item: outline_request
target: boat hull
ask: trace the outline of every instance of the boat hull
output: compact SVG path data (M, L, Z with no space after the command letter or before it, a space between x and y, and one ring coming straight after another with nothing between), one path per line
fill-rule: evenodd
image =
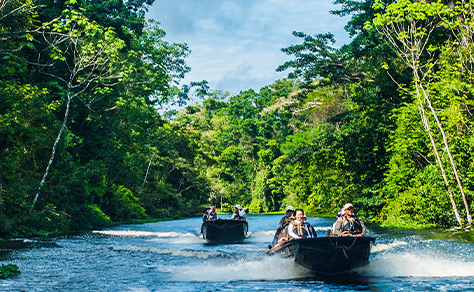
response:
M298 239L274 246L267 254L279 254L285 257L292 257L295 262L311 270L314 274L325 275L335 275L348 272L356 268L360 267L369 263L371 242L375 241L375 237L317 237L319 238Z
M218 219L216 220L211 220L203 222L201 229L201 232L205 240L210 243L242 243L247 236L248 228L248 223L243 220L238 220Z

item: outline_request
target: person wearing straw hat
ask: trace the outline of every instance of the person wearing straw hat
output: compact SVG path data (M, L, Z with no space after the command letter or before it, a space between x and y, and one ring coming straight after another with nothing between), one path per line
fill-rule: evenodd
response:
M335 236L343 236L341 237L350 236L365 236L366 232L366 228L363 222L354 212L354 207L351 203L344 204L343 210L344 214L337 219L334 229Z

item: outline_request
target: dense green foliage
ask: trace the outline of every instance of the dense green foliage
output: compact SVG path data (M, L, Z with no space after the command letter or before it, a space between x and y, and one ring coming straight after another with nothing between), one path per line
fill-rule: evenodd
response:
M2 264L2 266L0 268L0 279L12 278L13 277L17 276L22 273L21 272L18 267L17 265L11 264Z
M7 0L0 10L0 233L19 235L49 235L153 218L173 218L200 213L202 205L213 204L228 212L236 202L254 213L282 210L287 203L298 206L311 213L333 215L347 202L354 204L363 217L394 226L447 226L469 223L466 219L473 207L474 187L472 54L473 48L470 0L449 8L441 3L431 4L406 1L334 1L342 7L333 14L352 17L345 28L353 38L349 44L335 49L333 34L308 35L303 32L293 32L302 42L281 50L293 58L279 67L280 71L289 71L288 79L279 80L258 90L246 90L232 96L219 91L209 92L205 81L179 87L179 82L190 69L184 61L190 51L186 44L171 44L163 40L165 33L156 21L145 21L144 14L153 1L118 2L114 1L67 1L53 4L48 0L32 3L21 0ZM161 117L157 110L173 104L182 105L193 92L206 100L183 108L171 121ZM408 52L416 52L416 59L410 59Z
M351 202L358 207L360 215L390 225L409 227L420 226L448 226L468 223L473 200L472 177L472 104L470 51L472 39L466 32L471 30L469 21L462 22L462 17L469 20L469 10L451 9L441 3L422 6L419 2L401 1L339 1L342 9L332 12L337 15L353 15L345 28L353 37L353 42L335 49L333 35L329 33L311 36L301 32L293 32L303 42L281 50L294 58L279 67L279 71L290 70L288 80L280 80L255 92L251 90L229 97L216 93L202 104L188 107L180 113L173 123L193 134L203 148L200 169L212 184L210 200L213 204L222 205L238 202L253 212L280 210L287 204L302 206L308 211L318 214L335 214L345 202ZM403 46L389 38L403 42L411 30L407 29L412 19L417 19L410 39L420 38L426 41L415 64L422 62L424 89L430 91L425 100L420 100L419 75L414 75L414 67L405 60L411 51L407 47L405 57L398 49ZM395 23L399 24L399 35L384 34L380 27L384 25L379 19L385 17L389 25ZM424 32L441 10L444 18L433 23L434 31L429 34ZM420 109L431 109L434 113L420 116ZM468 42L470 46L461 46L460 39ZM449 162L448 151L454 159ZM463 182L457 183L456 174Z
M191 90L188 85L184 91L177 87L179 81L189 69L183 60L189 52L186 45L166 43L163 39L165 34L154 21L145 22L144 13L151 2L137 1L113 9L115 16L109 8L119 2L102 1L98 6L82 1L39 5L35 7L22 0L8 2L1 8L0 87L0 233L45 235L82 230L108 225L114 222L124 222L155 217L177 217L191 214L195 205L205 203L207 185L194 175L196 171L192 162L196 153L191 141L156 112L158 107L183 102ZM9 27L16 21L25 25Z

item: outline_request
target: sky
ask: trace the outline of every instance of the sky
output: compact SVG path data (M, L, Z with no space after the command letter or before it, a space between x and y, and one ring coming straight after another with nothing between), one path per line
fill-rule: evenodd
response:
M277 67L292 58L281 51L282 48L301 43L302 39L293 36L292 31L301 31L310 35L330 32L335 35L336 42L335 46L339 47L350 40L344 29L348 19L330 14L329 10L337 10L339 6L334 5L331 0L155 0L146 16L159 22L166 33L165 40L171 43L187 43L192 53L185 60L192 70L180 84L194 81L207 80L211 89L225 91L236 94L243 90L253 89L257 91L261 88L287 76L290 71L276 72Z

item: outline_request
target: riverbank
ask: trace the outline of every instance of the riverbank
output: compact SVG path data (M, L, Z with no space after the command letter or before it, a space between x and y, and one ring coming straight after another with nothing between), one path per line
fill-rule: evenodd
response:
M388 226L383 226L376 223L370 223L370 222L365 225L376 233L388 233L392 234L395 238L400 237L404 237L410 234L416 234L426 239L431 240L452 240L464 242L469 243L474 243L474 232L472 232L472 228L468 228L465 230L458 228L452 228L448 229L442 228L404 228Z
M15 238L30 238L34 237L41 238L49 238L61 236L76 235L81 233L88 232L95 229L101 229L113 227L122 225L131 224L140 224L156 222L165 221L169 221L183 219L188 217L175 217L173 218L156 218L138 219L134 219L126 221L116 222L112 221L102 222L99 224L91 224L89 229L65 230L56 229L54 230L39 230L31 228L20 228L16 230L9 234L5 233L0 234L0 244L3 240L7 240Z
M474 233L470 227L465 230L458 227L455 227L448 229L433 227L412 227L406 227L383 225L376 223L371 223L370 220L366 220L366 225L375 230L384 229L391 230L392 233L397 234L416 233L428 239L439 240L456 240L470 243L474 243ZM102 229L124 225L133 224L142 224L165 221L171 221L191 218L200 216L203 214L197 214L194 216L189 217L159 218L137 219L124 222L111 222L110 224L98 226L93 229ZM13 238L22 237L28 238L32 237L47 238L69 235L76 235L85 232L91 231L92 229L72 232L58 232L53 234L51 233L39 232L35 234L21 235L9 235L3 234L0 238L0 243ZM284 211L274 211L255 214L247 214L253 216L279 215L283 216L285 215ZM331 218L333 216L326 214L309 214L309 217ZM232 215L228 212L218 212L218 215Z
M474 232L472 232L472 228L464 229L453 228L451 229L427 229L425 233L426 238L432 239L453 240L457 240L466 242L470 243L474 243Z

